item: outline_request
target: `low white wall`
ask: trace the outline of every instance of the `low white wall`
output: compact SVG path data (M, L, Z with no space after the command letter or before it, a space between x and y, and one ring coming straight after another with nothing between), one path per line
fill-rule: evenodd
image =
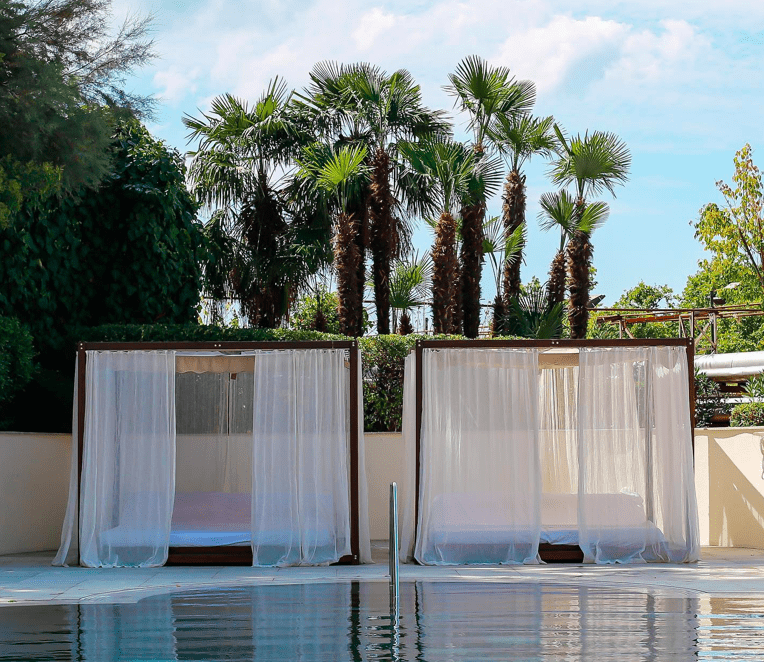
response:
M50 550L58 548L67 501L71 454L71 434L47 434L0 432L0 554Z
M750 427L746 428L721 428L699 429L695 430L695 473L699 515L701 544L715 546L744 547L764 549L764 480L762 476L764 452L764 427Z
M400 526L402 526L403 508L407 496L404 484L404 463L403 440L401 433L365 433L366 472L368 485L370 535L372 540L389 539L389 499L390 483L397 482L398 491L400 518Z
M702 545L764 548L764 480L762 476L764 428L718 428L696 430L695 447L695 472ZM67 500L71 445L70 434L2 433L0 440L0 554L57 549ZM389 484L394 481L398 483L401 514L407 497L404 482L404 456L402 435L398 433L367 433L365 437L366 449L366 473L368 484L371 539L386 539L388 534Z

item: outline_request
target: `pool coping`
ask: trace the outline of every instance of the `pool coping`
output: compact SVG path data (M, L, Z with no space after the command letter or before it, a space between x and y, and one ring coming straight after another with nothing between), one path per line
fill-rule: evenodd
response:
M0 556L0 607L30 605L109 603L134 603L143 598L173 592L258 585L278 585L314 583L388 582L388 565L379 562L360 566L257 568L237 566L210 566L98 569L53 567L49 565L54 552ZM585 586L671 597L764 597L764 550L737 548L703 548L701 561L695 564L592 565L568 564L493 566L431 566L401 565L400 581L474 582L505 585L535 583L548 585Z

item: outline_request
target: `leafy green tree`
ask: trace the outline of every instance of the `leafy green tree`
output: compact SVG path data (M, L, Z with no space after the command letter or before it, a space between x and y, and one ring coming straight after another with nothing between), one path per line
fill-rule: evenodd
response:
M85 189L77 196L69 196L59 201L49 198L35 210L26 205L12 226L0 231L0 281L11 285L0 289L0 314L16 317L28 326L40 348L60 349L62 341L78 326L117 322L181 322L195 320L201 276L198 264L205 250L195 204L185 187L185 171L181 156L150 136L147 130L134 121L121 126L113 139L111 173L98 190Z
M649 285L641 280L636 286L625 291L613 305L614 308L655 310L661 308L677 308L678 301L672 289L667 285ZM678 337L678 322L642 322L628 325L629 333L636 338L667 338ZM610 323L601 325L596 323L596 310L591 319L588 337L601 338L618 338L618 325Z
M701 209L698 221L694 225L697 237L706 249L714 253L715 257L728 262L717 266L728 269L736 265L748 267L760 287L760 299L764 293L764 217L762 210L764 203L761 174L757 166L753 163L751 146L747 144L734 155L735 172L733 176L734 188L720 180L716 184L725 199L726 208L710 203ZM710 267L704 260L700 267Z
M304 330L313 330L337 334L340 334L340 324L338 311L339 305L339 298L336 292L332 292L323 287L318 287L314 292L306 294L298 299L290 314L289 326L293 329Z
M11 212L16 213L29 192L33 198L58 191L76 192L83 186L96 187L109 170L109 146L115 120L126 115L144 116L151 111L153 100L128 92L125 86L127 75L154 58L152 41L147 38L151 18L129 18L115 34L111 33L110 0L1 0L0 5L0 178L0 227L9 223Z

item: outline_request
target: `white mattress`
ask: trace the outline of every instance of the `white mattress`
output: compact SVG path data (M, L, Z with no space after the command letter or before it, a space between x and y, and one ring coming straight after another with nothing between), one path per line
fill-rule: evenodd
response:
M172 518L169 545L175 547L190 547L248 545L252 543L251 524L251 493L189 492L176 494ZM117 547L153 547L162 534L128 524L123 524L101 533L100 539L102 544ZM257 533L255 545L281 547L289 544L295 533L279 527L284 521L274 512L272 525ZM300 539L318 547L334 547L335 541L332 532L327 529L309 529L301 532Z
M477 494L443 494L435 499L428 527L428 539L433 546L456 545L495 546L530 542L532 533L529 527L510 523L498 504L502 502L501 497L487 493ZM645 519L641 498L623 494L588 495L591 521L590 528L600 543L614 543L643 542L648 545L665 543L664 536L655 524ZM579 545L579 536L577 521L577 495L567 494L542 494L540 542L550 544Z

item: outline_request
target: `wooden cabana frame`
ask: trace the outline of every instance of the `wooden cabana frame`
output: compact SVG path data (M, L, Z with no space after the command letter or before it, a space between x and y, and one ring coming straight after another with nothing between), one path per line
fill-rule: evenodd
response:
M520 349L533 348L550 350L557 349L579 349L601 347L625 348L634 347L661 346L685 347L688 365L690 429L694 431L695 392L694 379L694 343L692 338L681 338L677 339L618 339L572 340L565 339L545 340L526 339L520 340L418 340L414 349L416 356L415 387L416 437L415 491L414 512L414 537L418 533L421 468L421 433L423 410L423 353L425 349L447 349L462 348L487 349L516 348ZM578 545L555 545L542 542L539 546L539 557L546 562L565 562L582 563L584 556L583 552ZM692 435L692 447L694 456L694 435Z
M181 341L172 342L79 342L77 348L78 400L77 404L78 456L77 505L77 537L78 563L81 563L80 550L80 499L84 445L85 412L87 399L86 386L87 351L149 351L154 350L177 351L264 351L322 349L344 350L348 352L349 362L349 388L350 430L349 441L351 554L339 559L340 564L360 564L360 539L359 430L360 383L358 377L360 354L357 341L236 341L203 342ZM216 547L170 547L167 564L230 564L251 565L253 561L252 546L231 545Z

